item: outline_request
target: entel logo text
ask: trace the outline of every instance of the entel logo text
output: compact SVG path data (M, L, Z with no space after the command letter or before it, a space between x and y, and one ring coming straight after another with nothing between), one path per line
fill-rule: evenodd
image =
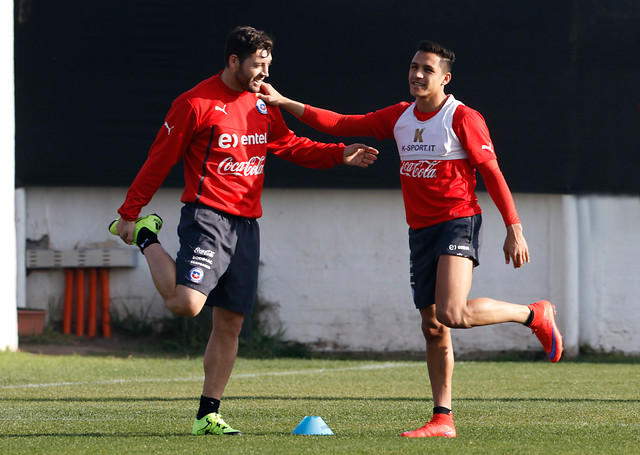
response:
M246 145L267 144L267 133L256 133L247 135L243 135L239 137L234 133L224 133L219 136L218 142L218 146L223 149L227 149L231 147L237 147L239 143L246 146Z

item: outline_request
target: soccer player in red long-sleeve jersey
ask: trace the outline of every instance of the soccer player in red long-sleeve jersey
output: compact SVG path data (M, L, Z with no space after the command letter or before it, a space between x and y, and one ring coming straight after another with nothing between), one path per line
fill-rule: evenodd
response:
M376 150L361 144L324 144L296 136L287 128L277 107L268 106L256 96L269 72L273 43L270 35L250 27L236 27L227 38L224 70L178 97L173 103L142 167L127 193L125 201L118 211L120 217L109 226L110 232L121 237L125 243L138 245L147 260L154 283L168 308L176 314L194 318L206 304L213 306L212 332L204 354L204 384L198 412L192 428L192 434L218 434L235 435L242 434L224 422L219 413L220 400L229 378L237 355L238 339L244 316L251 313L257 289L259 254L259 229L256 219L262 215L260 200L263 186L265 158L268 151L284 159L312 168L329 168L341 163L365 168L375 160ZM163 223L156 214L138 218L142 208L146 206L163 182L170 170L182 158L184 165L185 188L181 199L184 204L178 229L180 248L175 262L158 242L157 234Z
M504 248L505 260L517 269L529 260L529 252L511 193L499 168L491 139L483 117L476 111L466 106L444 91L451 78L451 67L455 57L452 52L433 42L423 41L419 45L409 69L409 87L415 103L404 102L364 115L344 115L306 105L284 97L267 83L264 95L258 95L268 103L283 107L311 126L329 134L345 136L374 136L380 139L395 138L401 162L400 175L410 239L411 283L415 305L421 314L422 328L427 347L426 355L434 403L433 418L419 429L402 433L406 437L456 437L456 431L451 410L452 400L451 384L454 365L450 328L466 328L506 322L518 322L530 327L539 339L550 361L557 362L562 355L562 339L555 322L555 308L547 301L542 300L526 306L487 298L468 299L474 267L478 265L479 234L481 223L481 212L475 192L477 169L482 176L491 197L502 215L507 232Z

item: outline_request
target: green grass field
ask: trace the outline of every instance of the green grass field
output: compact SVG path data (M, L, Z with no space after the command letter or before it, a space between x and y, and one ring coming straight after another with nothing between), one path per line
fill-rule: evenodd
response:
M201 358L172 358L49 356L20 353L0 353L0 403L0 453L5 454L196 454L213 453L272 454L419 453L560 454L640 453L640 365L636 362L562 362L554 365L544 362L459 362L454 375L454 410L458 434L456 439L400 439L399 432L421 426L430 415L431 401L425 363L410 361L318 360L286 359L262 360L238 359L221 411L229 424L245 433L242 437L190 436L202 383ZM320 415L336 435L332 436L296 436L290 433L306 415Z

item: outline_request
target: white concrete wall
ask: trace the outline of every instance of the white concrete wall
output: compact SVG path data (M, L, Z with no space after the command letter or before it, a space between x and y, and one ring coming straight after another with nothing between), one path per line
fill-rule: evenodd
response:
M400 190L266 190L263 196L264 216L260 222L262 234L262 261L259 290L261 298L272 305L266 316L273 330L283 329L289 339L311 343L319 349L367 351L421 351L424 347L417 313L412 304L408 274L408 239ZM640 197L578 196L516 194L515 198L533 261L518 271L504 264L502 249L505 231L501 218L487 194L479 195L484 214L480 267L476 269L471 295L491 297L523 304L549 298L558 308L558 319L569 354L577 352L578 345L586 344L598 350L640 354L640 332L633 329L640 313L636 295L640 295L640 243L636 240L640 221ZM105 230L125 195L125 189L83 188L70 189L30 188L26 189L26 238L37 240L48 234L51 249L126 246ZM111 274L112 306L149 317L168 314L154 289L143 256L135 269L114 270ZM454 331L454 341L457 353L540 349L536 338L519 323ZM27 280L27 301L29 307L61 308L64 290L62 271L30 271ZM178 247L176 231L179 213L180 190L160 190L146 211L160 214L165 222L160 238L166 249L174 255Z
M610 198L583 198L578 201L579 238L580 260L579 266L580 284L580 327L579 342L600 349L628 352L640 353L640 334L638 330L638 322L640 318L640 231L640 197L622 199Z
M15 185L15 107L13 33L13 8L14 2L2 2L0 8L0 59L3 63L0 73L0 149L2 156L2 166L0 166L0 206L3 214L11 220L15 211L14 205L15 201L14 189ZM12 222L0 223L0 250L3 260L2 272L0 276L0 289L2 289L2 299L0 299L0 350L17 350L18 346L17 316L16 233Z

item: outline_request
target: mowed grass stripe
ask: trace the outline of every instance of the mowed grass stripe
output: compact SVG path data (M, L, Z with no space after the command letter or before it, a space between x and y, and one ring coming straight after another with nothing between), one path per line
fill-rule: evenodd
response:
M423 364L413 363L386 362L359 366L345 367L312 369L291 371L277 371L246 373L232 373L231 379L237 379L252 378L264 376L288 376L290 375L321 374L350 371L383 370L385 369L396 368L424 366ZM167 378L143 378L117 379L98 381L67 382L47 383L36 383L0 386L0 389L39 388L93 385L123 384L132 383L176 382L182 382L203 381L203 376L195 377Z

